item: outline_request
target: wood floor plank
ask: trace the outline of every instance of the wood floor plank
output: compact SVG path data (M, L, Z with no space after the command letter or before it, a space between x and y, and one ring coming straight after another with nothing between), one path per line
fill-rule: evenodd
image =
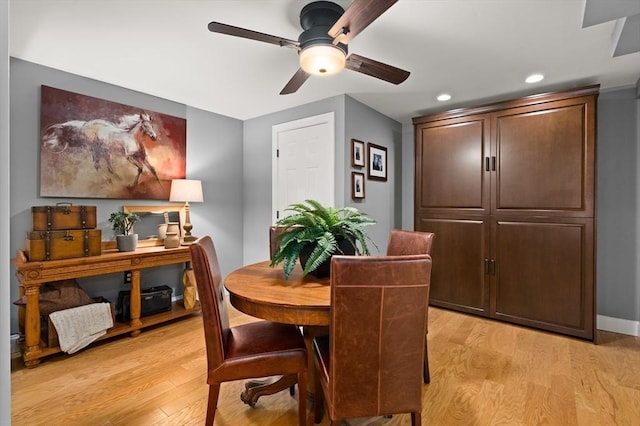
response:
M609 425L636 426L640 417L640 338L598 331L598 345L590 342L430 307L428 336L431 383L423 386L423 424L443 426L541 425L576 426ZM206 358L201 316L195 315L161 326L147 329L137 338L122 337L96 343L72 356L58 355L47 358L36 369L27 369L17 363L12 370L12 425L17 426L97 425L112 426L147 426L202 425L205 417L208 388L206 384ZM286 392L261 398L254 409L240 402L239 396L244 387L243 381L222 384L216 426L276 426L297 425L297 400ZM410 424L409 415L396 415L390 418L350 419L351 426L397 426ZM232 325L256 320L230 308ZM329 425L326 417L320 425Z

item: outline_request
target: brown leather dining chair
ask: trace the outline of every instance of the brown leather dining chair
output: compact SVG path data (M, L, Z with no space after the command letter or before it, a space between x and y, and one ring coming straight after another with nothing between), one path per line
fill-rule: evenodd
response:
M270 226L269 231L269 250L270 248L269 258L271 259L278 248L279 244L278 238L281 234L286 228L282 226L277 226L273 225L275 226Z
M400 413L411 413L412 425L421 425L423 349L423 336L427 318L424 301L429 290L431 267L430 255L408 256L333 256L331 268L331 316L328 336L316 337L313 342L313 354L316 371L315 404L314 417L316 424L322 420L325 404L331 425L338 425L340 420L348 418L385 416Z
M386 254L389 256L427 254L431 255L431 250L435 234L428 232L411 231L395 229L391 229ZM425 384L430 383L430 376L428 358L428 343L427 339L428 329L428 325L426 326L424 339L425 343L423 369L423 380ZM428 307L428 293L426 302Z
M281 375L297 374L299 393L298 397L299 425L306 425L307 377L307 352L303 338L298 328L293 325L281 324L263 320L230 328L226 297L213 239L205 235L189 246L202 310L208 366L207 379L209 390L206 425L213 425L221 382Z

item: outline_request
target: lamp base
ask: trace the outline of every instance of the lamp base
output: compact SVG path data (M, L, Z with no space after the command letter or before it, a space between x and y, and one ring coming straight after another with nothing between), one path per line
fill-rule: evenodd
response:
M198 238L191 235L185 235L185 236L180 244L185 246L193 244L197 239Z

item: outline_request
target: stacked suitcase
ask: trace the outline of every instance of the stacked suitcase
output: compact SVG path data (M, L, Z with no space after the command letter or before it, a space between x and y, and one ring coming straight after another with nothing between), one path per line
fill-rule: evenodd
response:
M75 206L69 203L59 203L54 206L32 206L33 231L27 232L25 253L30 261L41 261L74 258L101 255L101 230L96 228L96 206Z

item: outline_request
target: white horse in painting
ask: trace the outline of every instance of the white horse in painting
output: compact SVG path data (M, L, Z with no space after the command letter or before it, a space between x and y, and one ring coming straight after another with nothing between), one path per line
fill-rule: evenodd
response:
M62 153L70 146L84 146L90 151L95 169L100 170L103 159L108 172L117 177L111 163L111 154L117 154L122 155L137 168L138 172L133 185L137 186L141 175L145 168L153 175L158 183L161 183L155 169L148 161L145 148L140 140L144 135L155 141L157 136L151 123L151 117L146 113L126 115L121 117L117 123L101 119L97 119L86 121L74 120L48 126L43 132L42 139L43 148L54 153Z

